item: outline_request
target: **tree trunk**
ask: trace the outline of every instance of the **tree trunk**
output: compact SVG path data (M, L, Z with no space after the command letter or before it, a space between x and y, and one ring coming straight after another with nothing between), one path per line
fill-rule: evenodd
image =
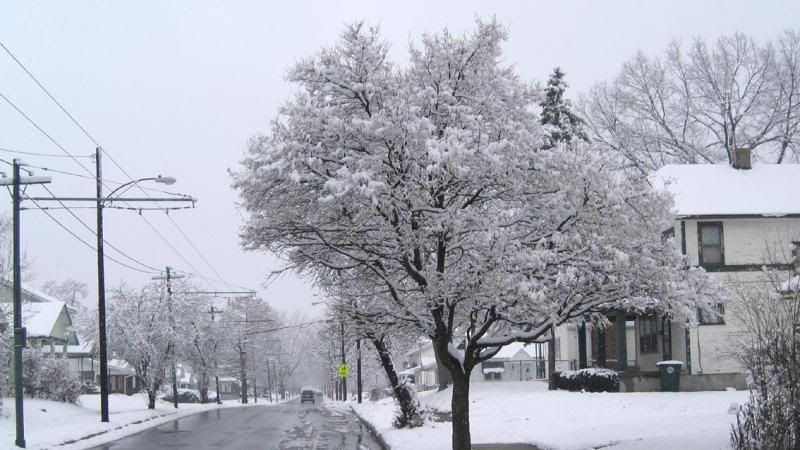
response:
M417 410L410 392L401 384L399 378L395 369L388 349L383 339L372 338L371 341L378 353L381 364L386 374L400 407L400 413L405 424L414 424L416 421Z
M155 409L156 393L155 389L151 387L147 389L148 403L148 409Z
M557 380L555 376L556 366L556 361L555 330L555 326L552 329L552 338L548 342L548 390L557 390Z
M209 402L208 395L208 386L209 382L207 370L203 370L200 377L198 381L198 389L200 394L201 402L205 404Z
M456 373L452 374L453 388L451 403L452 419L452 450L471 450L470 420L469 413L469 374Z
M449 371L439 360L438 356L436 357L437 363L438 392L444 390L452 383L452 378Z

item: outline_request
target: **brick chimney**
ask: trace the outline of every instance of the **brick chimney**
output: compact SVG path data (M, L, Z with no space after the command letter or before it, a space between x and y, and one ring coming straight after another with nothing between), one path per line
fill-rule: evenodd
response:
M733 159L733 168L743 170L748 170L752 168L751 161L751 148L738 148L734 150Z

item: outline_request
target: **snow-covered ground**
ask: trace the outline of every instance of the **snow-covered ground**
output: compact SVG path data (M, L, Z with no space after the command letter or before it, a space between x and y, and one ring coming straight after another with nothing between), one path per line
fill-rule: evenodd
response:
M745 402L748 396L746 391L660 393L580 393L561 391L548 391L545 382L504 382L500 383L476 383L471 385L471 427L473 443L529 443L542 448L565 449L601 448L628 449L712 449L728 447L730 425L736 417L728 412L732 404ZM390 427L395 408L391 399L352 405L359 415L370 422L394 450L413 449L445 450L450 448L451 426L449 422L427 422L424 427L410 430L397 430ZM420 401L424 406L444 412L450 411L450 390L420 393Z
M28 449L41 449L50 448L73 441L76 442L58 447L58 449L75 450L88 448L126 436L177 418L211 409L243 406L236 400L224 401L222 405L211 404L180 404L176 411L170 403L158 400L154 411L146 408L146 394L127 396L120 394L113 394L109 396L110 423L100 423L100 395L81 395L78 405L35 399L25 399L24 406L26 444ZM13 448L15 440L15 410L13 398L2 398L2 409L0 413L0 448ZM259 405L264 404L259 399Z

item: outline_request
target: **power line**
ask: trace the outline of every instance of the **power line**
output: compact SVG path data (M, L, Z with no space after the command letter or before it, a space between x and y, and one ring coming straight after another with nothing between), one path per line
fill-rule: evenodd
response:
M47 157L62 158L68 158L71 156L65 155L55 154L51 154L32 152L18 150L14 150L5 148L0 148L0 151L12 153L28 155L35 156ZM93 155L75 155L76 158L93 158Z
M54 193L46 186L42 185L42 186L67 212L96 237L98 233L88 225L79 217L62 201L57 199ZM126 253L110 243L107 240L103 239L103 243L104 243L124 257L135 263L140 265L148 269L155 271L159 270L140 261L126 254Z
M70 229L55 218L51 213L44 209L38 208L43 212L54 222L80 242L89 248L96 252L98 250L94 246L87 242L75 233ZM120 265L139 272L144 273L154 273L149 271L134 267L120 261L110 256L106 255L106 258ZM37 202L32 200L33 203L38 207L40 206Z
M51 93L15 55L1 41L0 44L5 51L17 64L36 84L59 108L83 133L86 137L92 141L98 149L108 157L116 167L117 166L132 182L134 179L103 147ZM167 216L170 221L194 250L219 279L218 281L230 286L236 286L224 281L223 278L216 269L186 234L172 217ZM178 255L183 260L196 272L200 272L195 268L153 227L145 217L140 215L148 224ZM137 186L148 198L149 194L140 186ZM78 164L90 173L75 157L72 157ZM27 119L32 123L41 131L44 133L32 120ZM17 111L24 115L21 110L12 104ZM65 153L70 154L64 148L58 145ZM3 96L6 101L11 102ZM49 138L54 142L56 140Z
M88 173L92 173L89 169L57 141L43 129L32 119L26 114L13 102L0 91L0 96L43 135L47 138L63 152L74 161Z
M26 163L24 166L55 173L76 177L93 181L96 181L96 176L92 175L86 175L73 172L50 168ZM141 187L143 189L154 192L189 198L189 195L160 189ZM127 183L113 180L103 179L104 187L106 183L110 183L120 185ZM141 209L139 208L129 208L132 209ZM164 208L156 208L160 210ZM55 156L61 156L60 154Z
M79 161L64 147L41 127L31 118L0 91L0 96L43 135L47 138L89 174L93 176L93 172ZM152 223L143 216L139 215L158 236L185 262L196 272L198 271L152 224ZM103 184L108 189L107 185L104 182ZM100 146L99 149L105 153Z

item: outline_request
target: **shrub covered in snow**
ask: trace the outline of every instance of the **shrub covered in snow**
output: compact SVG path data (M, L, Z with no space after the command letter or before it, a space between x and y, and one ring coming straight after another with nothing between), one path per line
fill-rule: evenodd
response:
M12 365L13 345L11 327L7 326L5 327L0 327L0 397L8 397L13 395L11 380L9 379L11 371L9 369ZM4 314L3 306L0 306L0 314Z
M563 371L558 374L558 388L573 391L604 392L619 392L619 377L618 372L610 369L596 368L588 368L575 371Z
M64 358L34 350L25 350L23 360L23 386L25 395L44 399L64 402L75 403L81 393L81 386L76 374L69 369L68 361Z
M410 411L405 412L401 410L399 403L396 398L397 406L397 410L392 422L393 427L398 428L415 428L423 425L426 416L425 412L421 407L417 396L416 385L404 378L399 380L400 388L406 391L411 397L409 404Z
M732 427L731 440L732 447L738 449L782 448L800 448L800 294L792 294L790 298L773 292L748 295L739 310L748 332L741 349L740 358L749 373L750 402L738 408L737 423Z

